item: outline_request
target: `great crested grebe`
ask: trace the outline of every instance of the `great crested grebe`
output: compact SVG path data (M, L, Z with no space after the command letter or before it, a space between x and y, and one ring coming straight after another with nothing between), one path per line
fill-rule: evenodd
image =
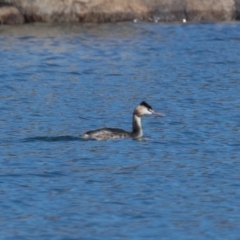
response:
M104 128L86 132L86 133L80 136L80 138L87 139L105 140L110 139L128 138L132 138L137 139L142 137L143 136L143 132L141 124L141 119L144 115L148 115L153 114L160 116L164 116L164 114L155 112L150 105L143 101L137 106L133 112L132 125L132 130L131 132L116 128Z

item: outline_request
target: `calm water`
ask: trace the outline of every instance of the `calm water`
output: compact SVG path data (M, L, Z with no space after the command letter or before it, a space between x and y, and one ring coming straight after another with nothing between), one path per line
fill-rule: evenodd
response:
M124 23L118 24L59 26L39 25L11 26L0 26L0 180L0 235L3 240L47 239L55 240L149 239L180 240L195 239L239 239L240 233L240 77L240 24L195 24L177 25ZM131 114L136 105L143 100L147 101L156 110L167 114L164 118L148 116L143 119L144 137L141 141L127 140L101 141L82 141L78 137L82 132L100 127L119 127L127 130L131 129Z

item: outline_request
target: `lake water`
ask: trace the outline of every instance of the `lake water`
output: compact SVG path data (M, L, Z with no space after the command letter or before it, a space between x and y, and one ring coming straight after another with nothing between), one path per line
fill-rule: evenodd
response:
M239 239L240 233L240 30L240 23L202 24L179 24L119 23L121 24L50 25L38 24L19 26L0 26L0 207L0 237L5 240L38 240L49 239L53 240L152 239L174 240ZM78 136L86 131L106 126L131 130L132 110L144 99L156 110L167 114L164 118L146 116L143 120L144 138L139 141L129 139L106 141L82 141Z

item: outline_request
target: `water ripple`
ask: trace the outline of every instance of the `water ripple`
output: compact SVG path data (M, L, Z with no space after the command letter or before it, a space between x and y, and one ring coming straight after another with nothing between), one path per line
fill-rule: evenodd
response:
M22 26L0 26L0 53L5 59L1 65L0 98L0 150L1 238L6 239L165 239L223 239L234 240L239 238L240 207L239 174L240 163L239 159L240 105L239 46L240 32L238 23L218 24L153 24L115 23L111 24L54 25L40 24L29 24ZM155 110L165 112L166 118L143 117L144 138L139 142L130 139L111 141L82 141L78 136L86 131L102 127L115 127L131 130L132 110L145 99Z

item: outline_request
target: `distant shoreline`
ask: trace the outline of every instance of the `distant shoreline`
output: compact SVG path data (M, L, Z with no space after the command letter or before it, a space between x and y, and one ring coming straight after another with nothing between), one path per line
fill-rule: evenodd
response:
M240 20L240 0L210 0L206 1L198 0L65 0L61 1L57 0L0 0L0 24L21 24L34 22L57 23L78 23L85 22L94 23L115 22L132 21L137 22L141 21L158 22L208 22L231 21Z

